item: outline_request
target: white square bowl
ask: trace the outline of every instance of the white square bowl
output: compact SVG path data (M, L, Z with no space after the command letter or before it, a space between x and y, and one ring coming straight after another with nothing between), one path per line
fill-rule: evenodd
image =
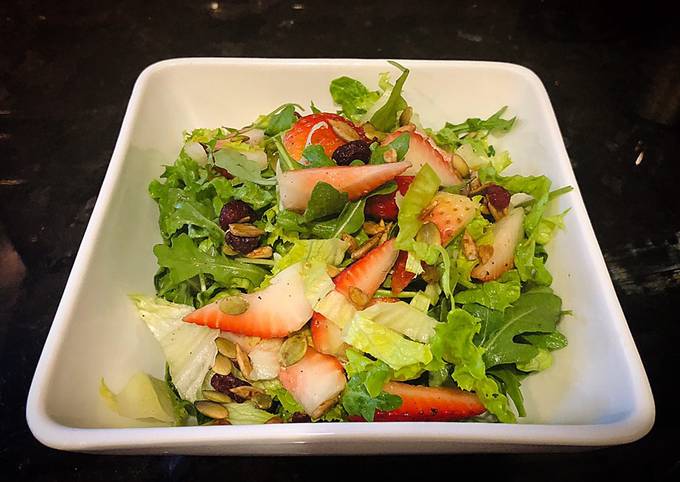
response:
M527 68L511 64L461 61L400 61L412 70L404 94L425 125L439 128L444 121L487 116L504 104L519 120L512 132L496 141L497 148L511 150L514 172L549 175L555 186L572 185L575 190L556 201L556 211L571 207L566 228L549 247L549 266L555 278L554 289L562 296L565 308L574 312L560 324L570 346L556 353L554 367L528 378L523 387L529 416L516 425L477 423L357 423L158 428L142 428L108 411L97 394L101 376L116 390L136 371L142 370L161 377L165 366L161 350L128 301L128 293L154 293L152 278L157 268L151 247L160 241L156 206L147 194L147 184L162 172L162 165L173 163L180 148L183 130L198 127L239 126L287 101L307 105L312 99L321 109L334 109L327 89L331 79L346 74L374 86L379 72L393 69L382 60L182 59L160 62L147 68L136 82L106 177L36 370L27 403L27 421L35 437L50 447L66 450L119 453L256 454L341 454L559 450L621 444L639 439L652 428L655 410L649 383L609 277L581 197L548 96L539 78Z

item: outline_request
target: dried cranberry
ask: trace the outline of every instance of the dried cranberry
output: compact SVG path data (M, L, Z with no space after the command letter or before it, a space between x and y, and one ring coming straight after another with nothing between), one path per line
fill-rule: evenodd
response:
M311 418L306 414L297 412L292 415L291 420L292 423L306 423L311 422Z
M233 179L234 177L229 171L225 169L215 165L212 165L213 169L220 175L228 179Z
M360 160L365 163L369 162L371 155L371 151L368 143L362 140L355 140L342 145L335 149L332 155L332 159L336 162L337 165L348 165L355 160Z
M223 230L227 230L229 225L234 223L245 222L251 222L255 220L256 214L252 207L246 203L240 200L233 200L223 205L221 210L219 219L220 225ZM244 218L249 218L245 221Z
M226 394L236 402L241 403L245 401L246 399L235 394L230 391L233 388L250 385L248 383L230 374L226 375L214 374L211 379L211 386L217 391Z
M500 186L495 184L491 184L485 188L484 192L489 203L490 203L498 210L503 210L509 205L511 196L510 192L504 188Z
M246 254L252 251L258 247L260 237L244 237L235 235L228 230L225 236L225 242L233 249L241 253Z

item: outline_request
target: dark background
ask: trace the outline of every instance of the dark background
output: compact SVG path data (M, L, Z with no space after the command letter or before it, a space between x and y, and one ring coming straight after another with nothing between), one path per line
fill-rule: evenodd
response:
M167 1L0 2L0 475L3 480L201 480L216 476L238 480L309 480L369 477L385 480L472 477L478 480L579 480L621 477L645 480L680 480L675 390L679 363L676 306L680 292L680 215L679 188L680 32L671 3L601 3L520 1L434 2L394 0L388 3L283 1L227 2ZM30 381L102 181L135 78L144 67L160 59L184 56L353 57L496 60L519 63L532 69L542 78L551 97L585 202L655 394L658 418L650 434L634 444L579 454L340 458L111 457L57 452L38 444L26 426L24 408Z

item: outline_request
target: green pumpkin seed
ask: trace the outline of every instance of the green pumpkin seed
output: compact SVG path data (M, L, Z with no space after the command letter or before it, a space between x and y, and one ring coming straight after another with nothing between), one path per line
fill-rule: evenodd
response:
M251 399L257 408L265 410L269 409L271 406L273 401L271 396L263 393L254 393Z
M223 355L218 353L216 356L215 361L213 367L213 371L218 374L224 376L229 375L232 371L233 367L232 363L230 359Z
M229 296L222 298L218 303L219 310L228 315L238 315L243 313L248 310L249 305L248 301L241 296L235 295L237 296Z
M228 417L229 413L226 407L218 403L210 401L197 401L195 404L196 409L202 414L210 418L215 419L224 419Z
M216 391L212 390L203 390L202 392L203 396L206 400L218 403L232 403L233 401L228 395L221 392Z
M295 335L285 340L281 346L280 353L283 364L286 367L293 365L302 359L307 351L308 345L306 337L299 335Z
M219 353L231 359L236 359L236 345L229 340L220 337L216 339L215 343L216 343Z

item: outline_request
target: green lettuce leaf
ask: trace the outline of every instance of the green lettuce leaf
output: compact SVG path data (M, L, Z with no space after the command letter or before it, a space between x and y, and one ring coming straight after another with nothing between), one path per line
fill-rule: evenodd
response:
M499 366L489 370L489 374L499 382L502 390L509 396L515 406L520 417L525 417L526 413L523 395L520 388L521 381L526 375L519 372L507 366Z
M377 303L359 312L358 316L371 320L406 336L412 340L423 343L427 343L434 334L437 321L419 309L402 301L392 303ZM427 302L429 306L429 298Z
M232 403L224 404L229 413L228 420L232 425L242 425L263 424L275 416L273 414L255 407L250 401L241 403Z
M447 315L447 322L437 326L436 333L431 344L433 356L437 358L456 365L451 377L463 390L474 391L489 412L493 414L502 422L510 423L515 421L515 416L509 407L507 397L500 392L500 388L495 381L487 376L485 363L483 359L484 349L475 345L473 339L480 329L480 321L469 313L461 309L454 309Z
M100 381L99 394L111 410L124 417L130 418L163 425L172 425L181 424L182 420L176 420L171 391L165 381L157 379L145 373L139 372L132 376L123 389L117 394L111 391L102 378Z
M429 205L437 191L441 182L439 178L432 168L426 163L418 173L409 188L401 203L398 215L399 232L396 241L397 247L401 249L408 250L423 223L420 217L423 210Z
M520 297L521 286L519 274L516 270L511 270L502 275L498 280L485 282L478 285L474 288L465 290L458 293L455 295L456 302L461 304L474 303L493 309L503 311Z
M164 353L173 384L181 398L192 402L196 400L205 376L213 364L217 353L215 341L219 334L219 330L184 322L182 318L193 311L193 307L171 303L163 299L149 296L134 295L130 297L134 303L138 313L159 343Z
M299 240L295 241L288 253L277 261L272 269L272 274L275 274L292 265L299 262L317 262L337 266L341 264L349 245L346 241L335 238L329 239L319 239Z
M330 85L330 93L335 103L340 106L342 110L341 113L354 122L358 122L380 97L379 91L370 91L359 81L346 76L342 76L333 80Z
M304 413L304 409L294 398L291 393L286 390L278 379L272 379L274 380L258 381L253 383L254 386L263 390L274 399L278 401L280 405L278 413L284 420L288 420L296 413Z
M404 339L399 333L369 319L357 314L346 328L343 338L345 342L359 350L369 354L382 361L395 370L406 366L420 363L427 364L432 360L432 354L428 345Z

